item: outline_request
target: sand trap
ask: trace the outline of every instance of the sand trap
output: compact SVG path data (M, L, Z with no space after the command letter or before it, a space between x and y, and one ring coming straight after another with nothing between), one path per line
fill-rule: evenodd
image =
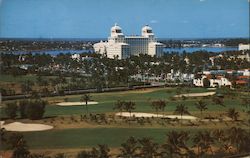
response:
M131 113L131 116L138 117L157 117L157 114L149 113L144 113L135 112ZM179 115L163 115L159 114L158 117L164 118L177 119L175 118L180 119L181 119L181 116ZM196 117L187 115L183 115L182 118L183 119L191 120L195 120L199 118ZM116 113L116 116L119 116L130 117L130 113L128 112L123 112L121 113Z
M175 97L183 97L181 96L190 97L200 97L213 95L217 92L204 92L202 93L190 93L177 95L173 96Z
M19 131L23 132L30 131L40 131L49 130L53 128L53 126L41 124L31 124L18 122L14 122L9 124L3 125L2 124L2 128L4 128L8 131Z
M3 124L4 126L5 121L0 121L0 126L2 129Z
M58 103L55 105L64 106L74 106L83 105L87 104L84 102L60 102L62 103ZM99 103L97 102L90 101L89 103L88 101L88 105L92 105L97 104Z

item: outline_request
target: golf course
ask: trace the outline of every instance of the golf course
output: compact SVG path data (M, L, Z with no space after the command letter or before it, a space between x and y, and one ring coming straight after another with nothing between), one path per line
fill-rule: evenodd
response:
M119 149L120 145L132 136L138 139L145 138L149 138L158 143L165 143L167 132L174 131L187 131L191 136L195 135L199 131L220 129L225 130L235 126L245 129L249 129L247 110L242 104L242 98L250 97L248 93L233 92L225 94L226 89L209 90L205 88L182 88L181 91L176 88L167 87L169 88L153 88L116 92L94 93L88 94L88 99L84 101L82 95L72 95L41 98L47 101L44 117L36 120L24 119L19 116L14 120L8 118L4 112L5 105L14 101L4 101L1 110L1 115L5 126L11 123L16 122L38 124L54 127L39 131L35 129L34 130L20 131L24 136L30 149L35 152L40 150L45 151L52 155L59 152L69 153L73 150L79 151L85 149L90 149L100 144L104 144L111 148L111 153L116 154ZM129 101L134 104L133 108L127 109L116 108L117 103ZM164 109L159 109L152 106L154 101L160 100L165 103ZM228 114L228 109L235 109L238 114L236 119ZM218 94L223 95L223 105L214 101ZM176 110L179 104L185 106L187 112L183 113ZM202 110L197 107L197 102L202 101L207 106ZM192 96L192 93L202 95ZM186 94L190 94L185 96L180 94ZM191 141L186 142L191 145ZM181 97L176 97L177 94ZM207 96L201 94L208 94Z

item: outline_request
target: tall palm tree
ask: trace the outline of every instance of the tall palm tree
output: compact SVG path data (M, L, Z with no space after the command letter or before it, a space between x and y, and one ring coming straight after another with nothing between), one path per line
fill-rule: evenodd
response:
M222 151L225 146L225 141L224 143L226 136L224 131L220 129L215 129L217 130L212 131L212 135L213 137L216 141L217 142L219 143L220 149L218 149Z
M132 109L133 111L135 108L135 102L129 101L127 102L125 102L124 105L124 109L128 112L130 113L130 118L131 116Z
M208 152L209 149L213 155L212 147L211 147L214 142L214 140L210 132L206 131L202 132L203 131L198 131L200 132L197 132L193 138L193 143L194 143L196 147L197 145L198 153L198 157L200 157L204 154Z
M182 121L182 116L185 114L189 115L190 114L188 110L188 107L181 103L182 104L180 104L177 106L175 111L174 114L178 114L181 115L181 119Z
M219 105L225 107L223 99L216 96L215 95L212 99L213 102L217 105Z
M121 114L123 109L124 109L125 102L123 101L118 100L114 105L113 110L118 110L120 113Z
M236 111L235 108L229 108L227 112L227 116L230 117L233 121L237 121L239 116L239 112Z
M249 111L250 113L250 99L248 98L242 98L241 105L246 108L248 114L250 114Z
M196 103L195 104L197 109L200 110L201 116L202 118L202 112L206 110L207 110L207 105L204 101L200 100Z
M87 112L88 114L88 103L91 99L91 96L88 94L84 94L81 98L80 100L83 102L85 102L86 113Z
M170 131L172 132L167 133L167 137L166 142L162 145L163 151L163 155L166 157L171 157L171 158L176 156L177 155L183 155L187 154L190 150L187 146L187 142L189 139L189 133L183 131L179 132L175 131Z
M245 136L245 132L242 128L232 127L232 128L228 130L228 133L227 138L230 143L236 147L237 152L241 151L240 150L240 146L243 142L244 144Z
M159 150L159 145L157 143L153 142L151 138L141 138L143 139L139 139L138 142L139 142L141 146L140 147L140 157L147 158L155 158L160 156L161 154Z
M159 101L153 101L151 104L151 106L154 110L155 108L155 110L157 114L157 118L158 116L159 110L165 111L164 110L166 105L165 101L161 100L157 100Z
M133 137L129 137L127 141L126 142L121 144L121 149L120 147L121 154L118 156L125 158L133 158L138 156L138 150L139 148L137 143L139 142Z

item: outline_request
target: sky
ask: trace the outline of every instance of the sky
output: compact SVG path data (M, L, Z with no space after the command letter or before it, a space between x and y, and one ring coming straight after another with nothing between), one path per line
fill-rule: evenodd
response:
M159 38L214 38L237 37L249 37L249 8L250 0L0 0L0 38L107 38L110 33L110 28L117 22L125 35L140 35L142 26L147 25L152 26L154 34Z

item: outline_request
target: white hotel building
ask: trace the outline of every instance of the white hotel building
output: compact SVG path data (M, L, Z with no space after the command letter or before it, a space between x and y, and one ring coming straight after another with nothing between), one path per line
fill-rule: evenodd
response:
M122 29L116 23L111 29L111 34L107 41L104 42L102 41L98 43L94 44L94 48L95 52L102 54L106 54L108 58L111 58L118 57L118 59L124 59L131 56L132 55L147 54L153 56L160 56L163 54L163 50L164 46L162 43L158 43L155 38L153 31L152 33L152 28L148 26L144 26L142 29L142 35L140 36L126 36L122 33Z

